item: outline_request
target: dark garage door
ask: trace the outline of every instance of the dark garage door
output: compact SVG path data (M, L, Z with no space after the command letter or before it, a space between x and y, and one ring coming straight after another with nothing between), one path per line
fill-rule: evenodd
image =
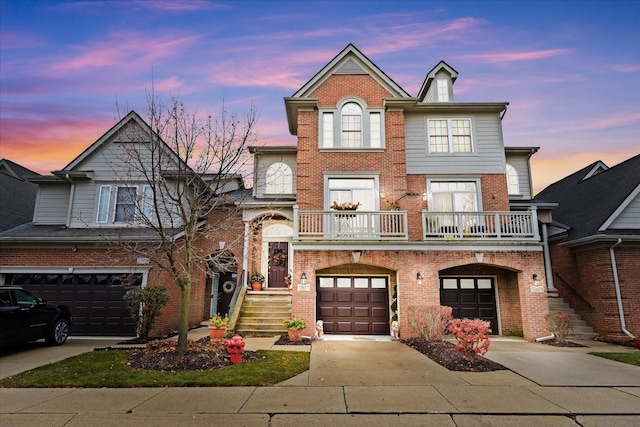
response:
M318 319L323 321L325 334L381 335L389 333L389 310L387 277L318 277L317 282L318 289L317 306Z
M440 279L440 295L441 305L452 307L452 314L454 318L467 318L472 319L479 318L491 323L492 334L499 334L498 327L497 309L495 295L495 287L493 278L481 277L472 278L468 277L445 277Z
M65 304L70 306L73 317L71 335L100 336L136 336L135 325L123 300L123 296L126 291L125 286L140 286L142 282L142 274L119 274L110 273L106 274L6 274L5 283L9 284L20 285L37 296L46 299L49 303L58 304Z

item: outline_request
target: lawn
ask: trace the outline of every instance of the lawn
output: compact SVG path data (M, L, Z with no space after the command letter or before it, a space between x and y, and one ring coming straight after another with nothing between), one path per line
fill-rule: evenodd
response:
M640 350L635 352L614 353L604 352L590 352L589 354L609 359L629 364L633 365L640 366Z
M203 371L189 371L167 372L132 369L125 364L132 351L128 350L109 350L85 353L56 363L44 366L0 380L0 387L36 387L45 388L62 387L113 388L144 387L255 386L267 386L281 382L309 369L310 354L306 352L278 351L258 350L256 360L222 368Z

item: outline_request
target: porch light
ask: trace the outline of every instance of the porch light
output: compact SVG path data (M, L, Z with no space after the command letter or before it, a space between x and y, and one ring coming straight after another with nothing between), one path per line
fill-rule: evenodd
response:
M539 286L540 282L540 279L537 273L534 273L532 277L535 286Z
M386 196L385 190L383 189L381 189L379 193L379 197L382 199L384 199Z
M421 273L422 272L418 272L416 277L417 285L422 285L423 283L423 277Z
M301 275L301 284L305 285L307 281L307 277L305 272L304 271Z
M422 199L423 201L427 201L428 199L427 193L425 192L423 192L422 195Z

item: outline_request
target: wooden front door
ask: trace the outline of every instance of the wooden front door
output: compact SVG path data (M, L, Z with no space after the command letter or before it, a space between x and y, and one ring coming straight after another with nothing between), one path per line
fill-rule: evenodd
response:
M269 256L268 267L268 288L286 288L287 286L286 280L288 273L288 242L269 242L268 247Z

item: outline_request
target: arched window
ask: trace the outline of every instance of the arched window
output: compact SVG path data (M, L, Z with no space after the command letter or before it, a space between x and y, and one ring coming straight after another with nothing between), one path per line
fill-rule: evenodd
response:
M515 195L520 194L518 173L515 168L511 165L507 163L506 166L506 174L508 189L508 195Z
M272 194L293 194L293 175L291 167L285 163L281 162L277 162L270 165L267 170L266 177L266 186L265 193Z
M341 109L342 137L342 148L358 148L362 147L362 108L354 102L347 102Z

